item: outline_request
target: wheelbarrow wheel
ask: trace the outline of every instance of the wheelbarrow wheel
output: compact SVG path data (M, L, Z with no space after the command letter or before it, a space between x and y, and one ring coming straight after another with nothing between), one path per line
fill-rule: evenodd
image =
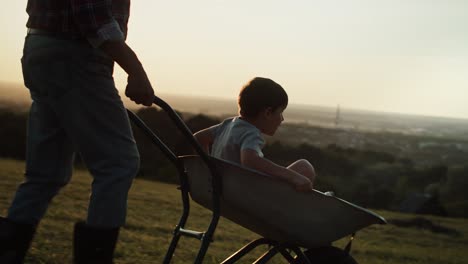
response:
M342 249L336 247L330 246L325 247L321 247L304 250L304 254L309 260L313 264L358 264L356 260L347 252ZM304 262L296 258L294 264L301 264Z

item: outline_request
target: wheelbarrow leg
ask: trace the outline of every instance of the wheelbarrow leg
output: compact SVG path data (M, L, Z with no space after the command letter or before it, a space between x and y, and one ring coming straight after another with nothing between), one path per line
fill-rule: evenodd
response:
M255 264L264 264L266 263L278 253L280 252L279 246L274 246L271 248L264 254L254 262L252 263Z
M293 250L296 254L297 255L296 259L301 262L298 263L305 264L311 264L310 260L309 259L303 252L299 247L292 247L291 250Z
M180 238L180 234L174 234L174 235L172 239L171 243L166 253L163 263L165 264L169 264L171 260L177 246L178 242ZM176 232L175 230L174 232Z
M176 248L181 235L181 229L184 228L188 218L190 210L190 204L188 192L188 184L187 184L185 171L178 170L181 175L181 185L180 187L183 204L183 211L180 219L178 224L173 232L173 237L169 247L166 253L163 263L165 264L169 264L171 260Z
M194 263L196 264L200 264L202 263L209 246L209 245L213 240L213 235L218 223L220 215L219 214L217 210L214 210L214 212L210 225L204 235L201 239L201 246L199 250L198 254Z
M295 257L291 256L290 252L285 249L286 248L282 248L281 247L280 252L284 258L289 262L287 263L294 263L294 258Z
M271 240L264 238L259 238L247 244L236 252L230 256L222 262L219 264L230 264L234 263L256 248L261 245L265 245L265 244L269 245L273 242Z

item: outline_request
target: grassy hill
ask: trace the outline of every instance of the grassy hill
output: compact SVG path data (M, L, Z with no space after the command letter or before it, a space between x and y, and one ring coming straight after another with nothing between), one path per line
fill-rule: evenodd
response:
M468 256L466 249L468 242L468 219L459 219L424 216L425 223L417 227L399 227L393 224L382 226L372 226L359 232L353 244L352 254L360 264L442 263L446 264L465 263ZM176 186L137 179L130 192L128 218L126 227L122 229L119 243L116 250L116 263L161 263L170 240L173 227L177 222L181 211L180 195ZM74 222L85 218L91 179L86 171L76 170L71 183L55 198L40 226L27 259L27 263L71 263L72 230ZM205 263L218 263L247 242L259 236L225 219L221 219L215 237L205 259ZM22 179L24 162L10 160L0 160L0 214L4 215L17 185ZM198 249L199 242L189 238L182 238L172 263L191 263ZM210 212L205 209L193 204L187 228L203 230L209 222ZM382 211L377 212L392 222L413 219L419 216ZM344 239L334 243L341 248L348 242ZM271 263L284 263L281 257L276 257ZM256 258L252 257L241 263L250 263ZM436 228L429 228L428 223L434 224ZM263 252L257 251L256 257Z

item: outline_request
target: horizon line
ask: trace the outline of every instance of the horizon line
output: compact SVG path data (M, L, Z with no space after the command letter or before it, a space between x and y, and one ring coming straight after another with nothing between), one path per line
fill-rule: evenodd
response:
M298 108L315 108L336 109L339 105L340 111L364 112L370 114L398 115L409 117L434 118L448 119L466 122L468 122L468 117L453 116L426 114L398 112L383 110L368 109L352 107L349 107L344 104L336 104L335 106L327 105L322 105L291 102L290 101L289 106L294 106L295 110ZM237 99L232 99L225 97L220 96L204 95L197 95L199 94L192 95L173 93L169 93L165 92L158 95L157 96L164 100L164 96L171 97L183 97L194 98L217 101L233 102L237 106ZM25 88L24 91L26 97L28 95L26 86L20 82L16 82L10 81L0 80L0 88L7 88L2 85L13 85L18 87L20 86ZM122 101L127 102L134 104L130 99L125 96L121 95ZM144 108L144 106L135 104L135 106ZM118 92L122 92L121 90L117 88ZM0 100L3 98L0 96ZM228 114L226 113L220 113L223 114Z

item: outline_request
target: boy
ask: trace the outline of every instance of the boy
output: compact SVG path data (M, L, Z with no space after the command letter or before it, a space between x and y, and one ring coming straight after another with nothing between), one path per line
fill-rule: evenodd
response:
M286 167L281 166L265 158L262 152L262 148L265 142L261 134L273 136L284 119L282 113L286 109L288 102L288 96L284 89L278 84L270 79L257 77L247 83L241 90L238 98L239 116L227 119L217 125L202 130L194 134L195 137L205 150L215 157L222 159L231 161L267 174L290 183L299 191L309 191L313 189L313 184L315 177L315 172L313 166L306 160L302 159L297 161Z

